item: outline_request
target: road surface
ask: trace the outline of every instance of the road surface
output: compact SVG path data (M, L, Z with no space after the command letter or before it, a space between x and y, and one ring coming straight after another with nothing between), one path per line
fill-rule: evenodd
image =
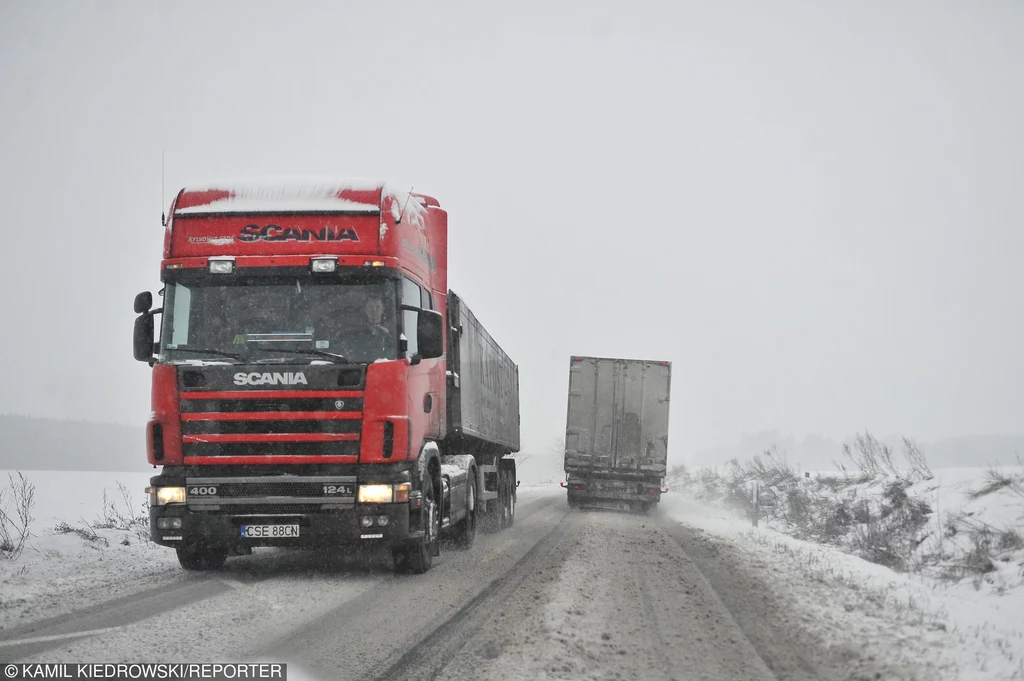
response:
M521 498L514 527L498 534L480 534L470 552L445 551L427 575L392 575L389 557L354 558L339 552L258 551L252 556L233 559L217 574L182 574L179 579L69 615L5 632L0 643L0 661L53 662L173 661L177 662L288 661L291 679L675 679L719 681L802 680L893 678L849 650L824 649L789 624L795 616L782 596L771 593L756 573L744 573L717 542L659 514L634 515L600 511L569 511L564 496L527 493Z

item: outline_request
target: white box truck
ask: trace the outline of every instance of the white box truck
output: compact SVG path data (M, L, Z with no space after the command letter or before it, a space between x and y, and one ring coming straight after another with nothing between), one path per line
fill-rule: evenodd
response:
M659 502L663 489L667 460L671 371L670 362L575 356L570 359L569 388L564 463L569 507L586 506L647 511Z

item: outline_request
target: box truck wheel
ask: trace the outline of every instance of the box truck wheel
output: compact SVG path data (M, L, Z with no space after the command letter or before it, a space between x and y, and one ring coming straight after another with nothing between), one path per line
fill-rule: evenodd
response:
M223 566L226 561L229 550L225 547L196 547L178 547L176 551L178 560L181 567L188 571L198 571L215 570Z
M456 528L454 543L456 548L463 550L468 549L473 545L477 529L478 512L476 501L475 482L476 476L475 471L471 474L467 492L467 513L465 518L459 522Z
M393 560L396 571L408 570L416 574L423 574L431 568L440 531L440 508L436 502L435 489L429 473L425 473L421 488L423 492L421 513L421 524L424 534L412 545L393 550Z

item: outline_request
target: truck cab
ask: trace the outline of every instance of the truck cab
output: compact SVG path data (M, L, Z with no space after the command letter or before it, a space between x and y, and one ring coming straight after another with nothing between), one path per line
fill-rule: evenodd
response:
M432 197L393 190L384 182L319 179L231 181L183 189L174 199L166 223L159 306L148 292L136 297L135 358L152 366L152 415L147 425L147 459L162 471L150 481L151 533L155 543L175 548L185 569L216 569L231 554L248 553L255 546L355 545L389 547L397 567L423 573L438 553L441 534L452 533L462 546L472 544L478 514L494 511L478 459L448 442L449 357L447 269L447 214ZM518 419L515 441L496 449L503 457L518 448Z

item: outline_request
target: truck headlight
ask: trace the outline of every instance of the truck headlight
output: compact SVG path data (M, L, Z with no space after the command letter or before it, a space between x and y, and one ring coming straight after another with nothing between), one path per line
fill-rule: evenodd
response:
M186 491L185 487L155 487L154 490L154 505L181 504L185 503Z
M369 485L360 485L358 489L358 503L391 503L393 499L393 487L389 484L371 484Z

